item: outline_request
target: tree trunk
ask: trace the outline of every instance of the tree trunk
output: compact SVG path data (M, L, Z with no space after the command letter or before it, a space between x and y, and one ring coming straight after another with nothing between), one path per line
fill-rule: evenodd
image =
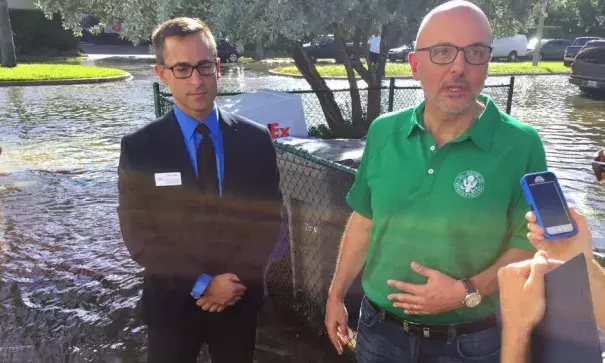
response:
M362 54L360 43L361 37L363 33L363 29L359 27L356 27L353 41L354 43L354 58L359 59L361 56L361 52Z
M263 46L262 33L261 35L260 33L256 35L256 45L255 52L256 60L260 60L264 59L264 50Z
M6 67L14 67L17 65L12 31L9 14L8 4L7 0L0 0L0 36L1 66Z
M364 121L364 130L367 130L374 119L378 117L381 113L382 89L382 82L385 72L386 60L388 51L392 46L394 35L388 36L388 26L383 24L381 32L382 43L381 44L381 56L376 66L374 66L366 68L359 59L353 59L351 62L352 66L366 83L368 87L366 119ZM370 28L370 23L368 20L366 27Z
M385 74L385 69L388 50L393 47L393 45L399 34L392 29L389 29L389 25L383 25L381 31L381 45L380 58L376 66L370 68L369 77L367 81L369 90L368 95L367 117L366 122L368 126L381 114L382 86L382 81Z
M351 117L350 121L352 129L352 137L362 137L368 129L365 126L365 122L361 103L361 99L358 86L355 72L352 66L350 54L345 41L342 37L342 32L339 24L336 24L334 33L335 41L338 47L338 51L340 52L347 75L349 85L351 101Z
M337 136L346 136L342 134L347 132L347 126L340 109L335 100L334 95L309 58L302 48L301 44L296 44L291 47L291 55L299 71L314 91L315 91L328 125L332 133ZM314 127L319 125L310 125Z

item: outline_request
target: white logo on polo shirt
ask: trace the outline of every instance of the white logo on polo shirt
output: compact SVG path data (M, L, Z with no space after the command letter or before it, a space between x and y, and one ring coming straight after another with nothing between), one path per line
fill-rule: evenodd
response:
M455 178L454 185L456 192L461 196L465 198L475 198L481 194L484 189L484 184L485 182L483 176L479 173L472 170L468 170L461 173Z

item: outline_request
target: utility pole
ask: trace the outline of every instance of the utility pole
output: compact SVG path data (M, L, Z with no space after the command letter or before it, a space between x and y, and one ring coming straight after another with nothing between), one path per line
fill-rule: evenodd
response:
M533 56L532 65L537 66L540 59L541 40L542 40L544 24L545 17L547 16L546 9L547 11L547 0L540 0L540 13L537 32L537 41L534 49Z

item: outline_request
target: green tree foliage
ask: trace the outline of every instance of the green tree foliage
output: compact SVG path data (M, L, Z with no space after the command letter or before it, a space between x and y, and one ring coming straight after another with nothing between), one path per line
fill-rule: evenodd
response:
M289 41L291 57L313 90L323 91L318 97L323 109L328 125L335 134L354 137L363 135L374 118L380 114L381 91L368 91L365 112L358 89L357 73L368 87L373 88L382 86L387 51L391 48L410 43L414 39L421 20L433 8L444 0L341 0L337 1L315 0L224 0L218 1L194 0L39 0L39 4L46 14L61 13L66 27L80 32L80 19L85 14L93 15L101 20L101 25L122 23L124 36L136 42L148 38L155 25L169 18L177 16L190 16L199 17L206 21L217 35L228 36L232 40L250 43L262 36L269 44L277 39ZM345 118L323 78L319 74L302 48L302 44L317 36L333 33L340 49L340 56L346 68L351 89L350 113ZM526 30L532 18L533 0L476 0L477 4L483 9L491 20L495 35L509 35ZM366 41L375 30L380 30L383 38L382 58L376 67L369 68L359 60L367 53ZM353 42L353 48L346 48L346 42Z

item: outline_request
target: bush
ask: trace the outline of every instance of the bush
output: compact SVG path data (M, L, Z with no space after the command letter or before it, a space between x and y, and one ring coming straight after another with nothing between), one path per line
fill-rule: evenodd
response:
M72 32L63 28L61 19L59 15L55 15L52 20L47 19L41 11L37 10L16 10L10 10L10 18L14 36L15 50L18 56L28 55L40 56L38 55L49 56L63 55L70 52L74 53L77 51L79 40L74 36Z

